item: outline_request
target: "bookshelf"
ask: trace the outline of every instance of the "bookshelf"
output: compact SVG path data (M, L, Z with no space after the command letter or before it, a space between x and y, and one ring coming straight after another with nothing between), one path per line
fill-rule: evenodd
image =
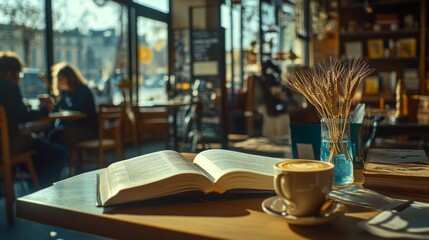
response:
M344 58L358 55L367 59L369 64L376 69L373 75L379 79L378 89L372 89L370 94L363 93L363 102L373 103L378 102L381 96L388 103L394 102L394 88L397 79L403 79L405 83L408 94L427 94L429 85L429 72L429 62L427 46L428 35L427 30L428 21L426 16L427 5L425 0L384 0L372 1L350 0L338 0L338 7L337 53Z

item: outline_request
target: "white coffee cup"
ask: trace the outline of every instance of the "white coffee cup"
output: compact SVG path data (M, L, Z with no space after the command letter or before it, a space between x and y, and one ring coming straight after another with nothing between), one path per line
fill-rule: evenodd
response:
M328 195L332 188L333 173L334 167L332 163L313 160L308 160L295 159L280 162L274 165L274 188L277 194L286 204L286 213L295 216L313 216L318 214L323 203L328 199Z

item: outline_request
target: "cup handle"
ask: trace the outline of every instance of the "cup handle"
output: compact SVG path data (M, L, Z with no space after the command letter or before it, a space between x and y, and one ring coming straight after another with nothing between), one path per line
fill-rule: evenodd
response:
M285 193L283 192L281 187L278 187L281 186L281 180L284 178L288 178L287 175L283 174L282 175L278 175L275 179L275 186L277 186L278 195L279 193L282 199L286 204L290 211L291 210L295 209L295 205L293 201L291 199L287 199ZM290 181L290 179L286 179L286 181Z

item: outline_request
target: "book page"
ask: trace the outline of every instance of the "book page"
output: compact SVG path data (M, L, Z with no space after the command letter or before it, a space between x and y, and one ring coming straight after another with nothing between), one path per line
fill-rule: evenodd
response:
M369 163L380 163L393 164L414 163L418 163L429 164L428 158L424 150L420 149L379 149L375 148L371 150L369 157Z
M215 183L216 183L223 177L226 182L230 180L226 178L230 178L233 180L224 184L229 184L229 187L244 187L254 189L272 189L273 168L275 163L285 159L255 155L226 150L216 149L208 150L199 153L195 158L194 163L199 166L211 175ZM221 190L225 190L226 186L217 185Z
M167 150L149 154L114 163L105 169L100 175L100 197L103 202L119 192L121 190L136 187L155 182L181 174L192 174L203 175L200 170L178 153L170 150Z

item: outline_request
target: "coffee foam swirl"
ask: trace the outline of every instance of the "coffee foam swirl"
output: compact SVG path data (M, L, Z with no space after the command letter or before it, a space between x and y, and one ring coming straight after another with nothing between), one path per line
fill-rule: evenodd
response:
M304 161L293 161L289 162L284 162L278 165L278 167L289 170L298 171L315 171L319 170L328 169L330 168L330 165L327 164L322 162Z

